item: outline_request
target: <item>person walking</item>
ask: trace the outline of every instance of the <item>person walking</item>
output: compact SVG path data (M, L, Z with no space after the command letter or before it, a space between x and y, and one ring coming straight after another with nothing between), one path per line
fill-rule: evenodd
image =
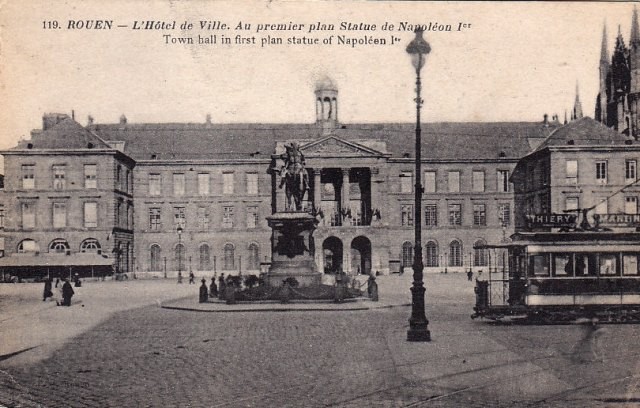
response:
M218 295L218 289L215 280L216 279L215 276L211 278L210 291L210 297L217 297Z
M64 283L62 286L62 295L63 299L62 304L64 306L70 306L71 304L71 299L74 294L74 291L68 279L64 279Z
M218 282L218 296L220 300L224 299L226 287L226 281L225 283L224 273L222 273L219 278Z
M195 284L195 276L193 272L190 272L189 277L189 284Z
M52 286L52 279L48 277L45 281L43 293L43 301L46 301L48 297L53 297Z

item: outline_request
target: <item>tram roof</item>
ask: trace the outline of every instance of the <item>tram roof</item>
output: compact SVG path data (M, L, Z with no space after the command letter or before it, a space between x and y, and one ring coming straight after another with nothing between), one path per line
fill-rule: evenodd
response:
M511 241L507 242L474 246L475 249L505 249L519 247L535 246L540 247L556 247L572 245L573 246L579 245L583 248L588 247L596 251L603 248L603 245L623 245L636 244L640 245L640 232L623 232L601 231L574 231L570 232L517 232L511 236Z

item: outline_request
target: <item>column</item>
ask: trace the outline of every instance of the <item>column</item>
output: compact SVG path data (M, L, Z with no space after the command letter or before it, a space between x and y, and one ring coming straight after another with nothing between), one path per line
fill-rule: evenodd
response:
M272 214L275 214L277 211L277 186L276 173L275 166L271 170L271 190L272 194L271 195L272 204L271 206Z
M349 209L350 200L349 193L349 173L350 169L348 168L341 169L342 173L342 179L341 202L341 211ZM343 217L343 225L345 220Z
M372 215L373 209L379 209L378 189L378 185L379 181L378 178L379 172L379 168L375 167L370 167L370 195L369 210L369 214L367 214L367 218L370 222L370 226L374 220Z
M321 207L321 167L316 169L312 169L313 173L314 181L314 189L313 204L316 211L319 211Z

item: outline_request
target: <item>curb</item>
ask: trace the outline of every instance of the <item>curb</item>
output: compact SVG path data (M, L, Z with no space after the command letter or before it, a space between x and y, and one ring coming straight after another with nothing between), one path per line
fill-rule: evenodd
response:
M221 313L244 312L326 312L334 312L359 311L381 309L387 309L395 307L406 307L412 305L408 303L406 304L401 304L383 305L375 307L363 306L365 307L341 308L324 308L320 307L316 308L305 308L287 307L277 308L273 307L267 308L256 308L246 309L236 308L222 309L217 310L213 309L209 310L190 307L163 305L159 306L164 309L207 313Z

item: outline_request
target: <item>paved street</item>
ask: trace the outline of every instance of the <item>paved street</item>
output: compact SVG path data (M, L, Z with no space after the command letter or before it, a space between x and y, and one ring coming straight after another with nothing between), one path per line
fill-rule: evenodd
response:
M469 319L473 302L472 286L462 274L426 276L429 325L434 340L428 344L405 342L410 308L405 306L353 311L320 311L207 313L159 308L158 304L189 296L197 301L197 285L178 285L169 281L90 282L78 289L72 308L59 308L40 300L41 284L0 285L2 356L0 363L0 404L11 407L96 407L155 406L230 407L539 407L631 407L640 404L639 326L633 325L606 325L601 332L598 361L594 361L591 344L580 344L586 329L579 325L538 326L496 325ZM402 305L409 297L410 275L379 278L381 300ZM13 356L14 352L31 347L35 348Z

